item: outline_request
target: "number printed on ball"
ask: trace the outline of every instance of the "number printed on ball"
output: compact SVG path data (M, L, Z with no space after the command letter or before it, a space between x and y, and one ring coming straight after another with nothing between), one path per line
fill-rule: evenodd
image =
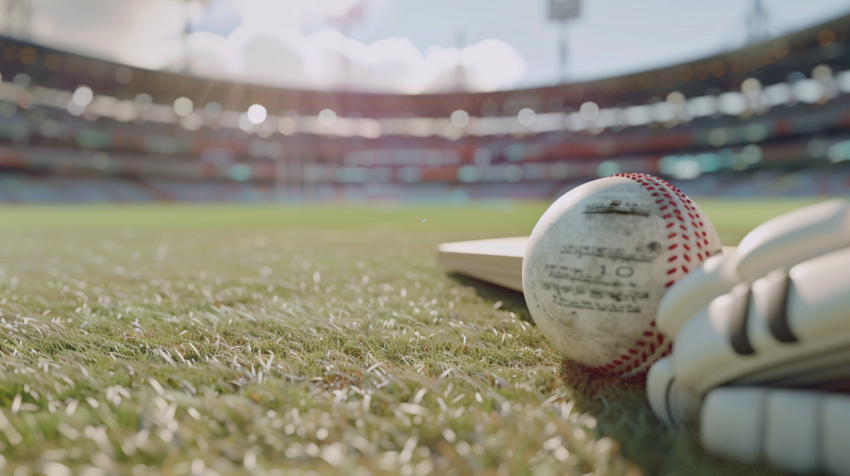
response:
M654 320L658 304L666 289L678 279L709 257L722 252L719 239L713 227L699 207L679 190L661 179L643 174L620 174L584 184L561 197L544 213L532 233L523 261L523 288L531 314L544 336L563 354L602 375L630 376L645 371L653 361L670 352L671 343L655 326Z

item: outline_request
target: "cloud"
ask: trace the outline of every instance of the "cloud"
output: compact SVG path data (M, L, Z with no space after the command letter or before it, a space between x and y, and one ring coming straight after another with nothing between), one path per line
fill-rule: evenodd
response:
M433 46L422 53L409 38L386 38L367 45L344 36L336 29L324 29L306 37L299 34L264 31L246 22L226 38L208 33L191 34L189 41L191 55L189 70L195 73L238 80L245 79L266 84L305 88L337 89L344 88L366 91L387 91L409 93L440 92L461 89L469 91L488 91L513 87L526 72L525 62L512 46L500 40L488 39L461 49Z
M213 0L203 12L212 16L206 20L198 15L199 5L176 0L80 0L87 6L71 8L63 0L40 0L42 6L37 13L36 37L56 46L69 45L78 50L140 67L166 69L208 77L303 89L346 89L375 92L420 93L453 91L459 88L468 91L487 91L511 88L526 74L526 63L514 47L502 40L488 39L461 49L432 46L423 52L408 38L384 38L367 45L326 26L342 18L365 0L230 0L228 7L225 0ZM181 45L184 17L205 28L196 28ZM227 11L235 13L241 23L225 21ZM188 51L188 62L181 59Z
M38 0L34 5L34 15L31 33L36 41L60 49L74 51L101 58L146 68L158 69L179 59L183 51L181 43L184 16L183 3L173 0L77 0L70 2L63 0Z

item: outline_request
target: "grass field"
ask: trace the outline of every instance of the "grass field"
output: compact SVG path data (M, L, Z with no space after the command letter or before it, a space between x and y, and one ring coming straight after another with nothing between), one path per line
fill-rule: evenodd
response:
M558 475L563 474L690 474L771 473L770 468L741 466L702 453L691 434L671 434L649 412L641 386L617 381L589 381L552 349L534 327L520 294L444 272L436 261L435 246L444 241L528 234L547 204L482 203L463 206L23 206L0 209L0 474L29 475L177 475L402 474ZM760 222L812 201L699 201L729 246Z

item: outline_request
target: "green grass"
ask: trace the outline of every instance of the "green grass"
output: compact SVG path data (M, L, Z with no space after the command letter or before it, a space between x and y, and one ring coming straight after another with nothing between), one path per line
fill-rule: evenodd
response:
M486 203L463 206L14 206L0 209L0 473L17 475L178 475L399 474L410 476L433 474L715 474L771 472L770 468L737 465L702 453L692 434L671 435L649 412L640 383L588 381L574 364L562 360L534 327L520 294L444 272L436 261L435 246L444 241L528 234L547 204ZM812 201L699 201L727 244L734 244L757 223Z

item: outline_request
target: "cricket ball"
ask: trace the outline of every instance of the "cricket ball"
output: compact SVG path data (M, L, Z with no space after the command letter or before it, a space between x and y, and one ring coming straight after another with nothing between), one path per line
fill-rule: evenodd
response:
M616 175L587 183L568 192L548 208L534 228L524 255L522 275L523 289L530 312L537 326L550 343L567 357L584 365L596 375L629 377L646 371L652 362L670 353L673 342L657 329L655 322L657 308L665 291L684 275L711 256L722 253L721 243L713 226L698 206L677 188L661 179L645 174L630 173Z

